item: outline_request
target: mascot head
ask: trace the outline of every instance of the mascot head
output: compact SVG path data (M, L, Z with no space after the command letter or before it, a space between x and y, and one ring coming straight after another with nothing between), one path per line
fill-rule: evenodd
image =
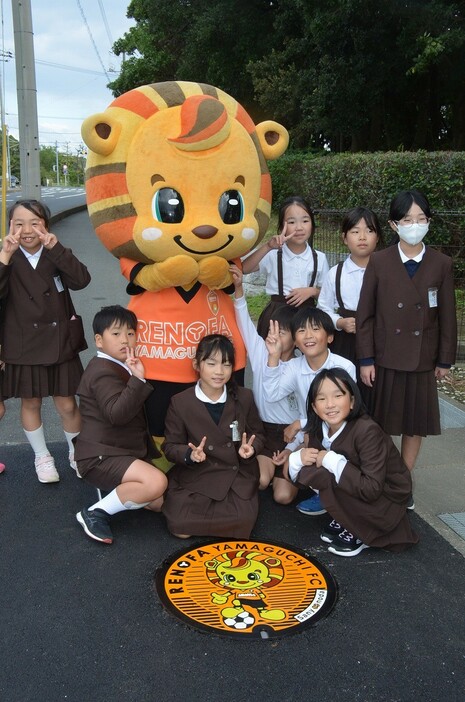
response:
M279 157L288 147L288 133L280 124L268 121L255 125L243 108L229 95L209 85L186 82L164 82L136 88L115 99L104 112L90 116L82 125L82 137L88 148L86 175L87 202L91 221L101 241L113 255L145 263L161 262L180 254L187 255L198 261L209 256L218 256L227 260L238 258L253 248L262 238L268 226L271 206L271 183L266 161Z

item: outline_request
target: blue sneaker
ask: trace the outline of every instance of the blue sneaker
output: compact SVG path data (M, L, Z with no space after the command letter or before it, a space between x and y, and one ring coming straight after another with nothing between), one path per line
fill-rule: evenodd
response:
M306 515L312 516L316 516L321 515L326 513L326 510L321 503L319 495L316 494L310 498L309 498L298 503L296 507L298 511Z

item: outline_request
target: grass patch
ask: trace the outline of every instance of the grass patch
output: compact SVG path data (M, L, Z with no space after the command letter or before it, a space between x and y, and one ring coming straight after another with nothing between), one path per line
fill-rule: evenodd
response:
M252 320L257 321L262 311L269 302L270 298L264 291L256 295L247 296L247 303L250 316L251 316Z

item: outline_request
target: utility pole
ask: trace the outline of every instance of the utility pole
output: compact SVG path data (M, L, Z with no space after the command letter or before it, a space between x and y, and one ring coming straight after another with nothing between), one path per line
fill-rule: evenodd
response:
M17 93L19 124L19 136L21 179L22 195L29 198L40 199L41 190L40 177L40 151L38 131L37 100L31 5L30 0L12 0L12 8L14 35L16 63Z

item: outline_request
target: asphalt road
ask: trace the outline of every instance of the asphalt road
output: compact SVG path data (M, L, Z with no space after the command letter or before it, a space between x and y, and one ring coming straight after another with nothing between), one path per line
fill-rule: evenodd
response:
M182 543L168 533L162 516L142 510L117 516L114 521L115 543L109 547L88 540L75 520L75 512L94 499L94 490L78 479L66 464L66 446L53 409L46 410L46 432L62 478L56 485L40 485L35 476L31 453L19 426L17 401L7 401L7 415L1 423L1 459L8 467L0 477L0 544L2 661L0 667L0 700L7 702L181 702L199 699L203 702L248 702L252 699L282 702L317 700L321 702L463 702L465 695L465 632L463 610L465 558L417 513L410 515L421 542L409 551L397 555L371 549L350 560L330 555L318 537L323 518L304 517L291 506L275 506L268 491L262 494L260 512L253 538L288 543L311 554L328 568L338 583L339 599L329 616L301 633L281 639L255 642L216 637L190 628L165 611L153 589L153 576L164 559L182 547L200 543L195 538ZM117 263L94 237L86 212L59 222L52 231L88 265L93 281L86 290L73 294L75 305L89 325L95 311L102 305L126 302L125 285ZM82 356L85 364L93 353L92 347Z

